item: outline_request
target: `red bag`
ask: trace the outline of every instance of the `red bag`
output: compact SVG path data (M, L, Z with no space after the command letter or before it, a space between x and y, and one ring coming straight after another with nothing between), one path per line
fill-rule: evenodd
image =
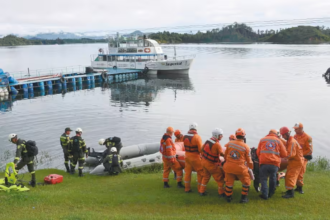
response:
M61 183L63 180L63 176L61 175L55 174L51 174L49 175L44 178L44 182L48 184L54 184Z

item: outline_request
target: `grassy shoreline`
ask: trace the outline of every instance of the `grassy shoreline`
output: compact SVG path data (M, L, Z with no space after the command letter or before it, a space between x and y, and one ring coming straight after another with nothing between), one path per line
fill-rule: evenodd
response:
M142 169L134 169L117 176L94 176L90 175L80 178L76 175L72 176L60 170L52 169L37 170L37 181L42 183L44 176L53 173L64 175L63 183L56 185L37 186L29 192L19 193L12 192L8 193L0 192L0 219L98 219L102 218L107 219L211 219L219 218L224 219L325 219L329 218L328 206L330 206L329 193L326 186L330 184L330 171L325 169L318 160L313 163L314 172L308 169L305 179L304 195L296 194L294 199L285 200L280 197L284 191L284 180L281 180L281 184L273 198L267 201L261 200L256 192L251 188L249 197L250 201L246 204L239 204L241 186L240 182L235 182L233 202L229 204L223 199L218 198L216 183L212 179L208 185L209 196L203 197L199 196L196 191L196 175L193 175L192 185L194 192L190 194L184 193L182 189L178 189L172 175L170 177L170 189L163 189L161 166ZM29 180L30 176L25 174L24 179Z

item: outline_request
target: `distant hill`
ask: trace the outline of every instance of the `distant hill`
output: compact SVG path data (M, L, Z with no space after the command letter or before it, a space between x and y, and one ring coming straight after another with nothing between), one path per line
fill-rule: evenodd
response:
M297 26L299 27L295 27L283 30L278 33L271 36L265 39L266 42L279 43L299 43L303 44L314 43L319 43L330 42L330 36L327 35L323 33L322 32L318 27L306 26ZM324 30L322 31L326 33Z
M24 38L13 36L15 35L9 35L7 36L6 36L2 38L0 38L0 46L8 46L25 45L30 45L34 44L33 42Z
M92 39L104 39L108 38L107 34L103 32L97 33L92 33L94 34L88 33L80 33L60 32L51 32L49 33L39 33L35 35L22 36L24 37L22 38L31 39L42 39L47 40L64 39L81 39L85 38ZM128 34L123 34L121 35L125 37L134 36L142 36L144 33L138 30Z
M165 32L167 31L150 34L149 37L156 40L160 43L215 43L222 42L239 43L256 42L258 39L258 35L253 31L251 27L248 26L243 23L234 23L234 24L226 26L221 29L215 29L205 32L199 32L199 31L195 34L191 34L185 33L183 34L171 32Z
M48 40L33 38L35 39L27 39L20 37L19 37L12 35L8 35L8 36L1 38L0 39L0 46L10 46L29 45L45 45L64 44L84 43L105 43L109 40L105 39L90 39L86 38L76 39L60 39L58 38L54 40Z

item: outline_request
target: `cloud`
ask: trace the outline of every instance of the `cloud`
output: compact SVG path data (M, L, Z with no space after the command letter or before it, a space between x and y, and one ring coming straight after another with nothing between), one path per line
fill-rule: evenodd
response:
M128 0L124 1L102 0L93 1L89 0L58 0L54 1L36 0L23 1L13 0L0 0L1 5L0 28L0 34L4 35L9 33L22 34L31 34L39 32L49 32L58 31L79 32L99 30L140 29L155 27L162 27L201 24L223 23L255 21L326 17L329 16L330 1L326 0L317 0L313 1L307 0L282 0L272 1L252 0L248 1L244 0L206 0L202 1L184 0L172 0L160 1L142 0L138 1Z

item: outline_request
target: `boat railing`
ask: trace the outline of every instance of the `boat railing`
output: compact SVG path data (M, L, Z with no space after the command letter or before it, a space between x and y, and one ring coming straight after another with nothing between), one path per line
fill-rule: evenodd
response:
M35 77L52 76L52 75L57 77L60 76L67 74L76 73L84 73L85 71L86 66L83 66L79 65L77 66L70 66L53 68L43 69L28 69L24 71L13 71L9 72L10 76L11 76L17 79L22 79Z

